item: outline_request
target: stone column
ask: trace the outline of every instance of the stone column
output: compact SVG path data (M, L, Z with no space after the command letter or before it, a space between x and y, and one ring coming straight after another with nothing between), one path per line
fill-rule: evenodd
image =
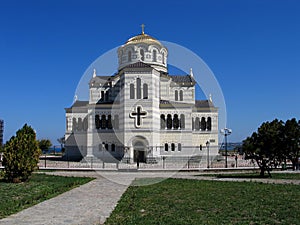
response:
M93 152L94 140L93 142L94 119L94 110L92 109L88 109L88 121L87 138L87 153L85 157L86 160L89 161L94 157Z

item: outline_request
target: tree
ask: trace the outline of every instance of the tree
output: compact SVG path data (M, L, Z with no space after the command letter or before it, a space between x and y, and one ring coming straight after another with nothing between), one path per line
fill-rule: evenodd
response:
M16 132L16 136L11 137L11 139L5 144L4 148L3 161L4 171L5 173L4 178L11 182L17 182L26 181L37 167L37 166L41 152L39 148L38 142L36 139L36 135L34 130L26 124L21 129Z
M51 141L48 139L42 139L38 141L39 144L39 148L43 151L48 150L52 145Z
M245 158L255 160L261 171L259 175L264 176L266 170L268 173L271 177L270 170L271 166L277 166L284 160L284 156L282 148L282 140L278 137L281 137L284 130L283 127L283 121L279 121L276 119L271 122L266 122L261 125L256 132L253 133L251 137L249 137L243 141L243 149L245 153Z
M65 136L62 137L57 139L58 143L60 143L61 147L61 150L63 154L65 151L64 144L65 146Z
M287 159L291 160L293 168L293 170L298 169L299 165L298 161L300 154L300 121L298 121L294 118L290 120L287 120L284 127L283 144L285 150L284 152L286 159Z

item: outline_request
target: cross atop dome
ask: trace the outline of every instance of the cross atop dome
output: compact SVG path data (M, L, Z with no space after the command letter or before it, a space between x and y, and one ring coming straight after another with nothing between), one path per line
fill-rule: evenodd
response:
M142 32L143 36L145 34L144 31L145 25L143 24L141 24Z

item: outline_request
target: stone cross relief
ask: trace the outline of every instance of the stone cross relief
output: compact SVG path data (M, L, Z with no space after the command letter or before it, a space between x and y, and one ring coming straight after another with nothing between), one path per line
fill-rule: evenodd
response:
M144 112L141 106L136 106L136 107L135 111L134 111L130 113L130 117L135 119L135 126L138 128L140 128L142 124L142 118L146 118L147 117L147 113L145 110Z

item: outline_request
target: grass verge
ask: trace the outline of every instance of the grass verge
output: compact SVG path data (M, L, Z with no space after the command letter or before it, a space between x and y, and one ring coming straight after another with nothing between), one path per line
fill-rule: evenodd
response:
M120 200L117 206L110 217L106 222L105 225L128 224L165 224L180 225L187 224L191 225L210 224L299 224L299 219L300 211L299 207L300 197L300 187L297 185L281 185L245 182L223 182L175 179L167 179L158 184L146 186L130 186Z
M44 174L33 174L30 180L26 182L16 184L4 182L3 180L0 180L0 219L34 205L45 200L56 196L71 189L86 183L92 180L93 178L66 177L48 175ZM45 209L45 213L48 211Z

